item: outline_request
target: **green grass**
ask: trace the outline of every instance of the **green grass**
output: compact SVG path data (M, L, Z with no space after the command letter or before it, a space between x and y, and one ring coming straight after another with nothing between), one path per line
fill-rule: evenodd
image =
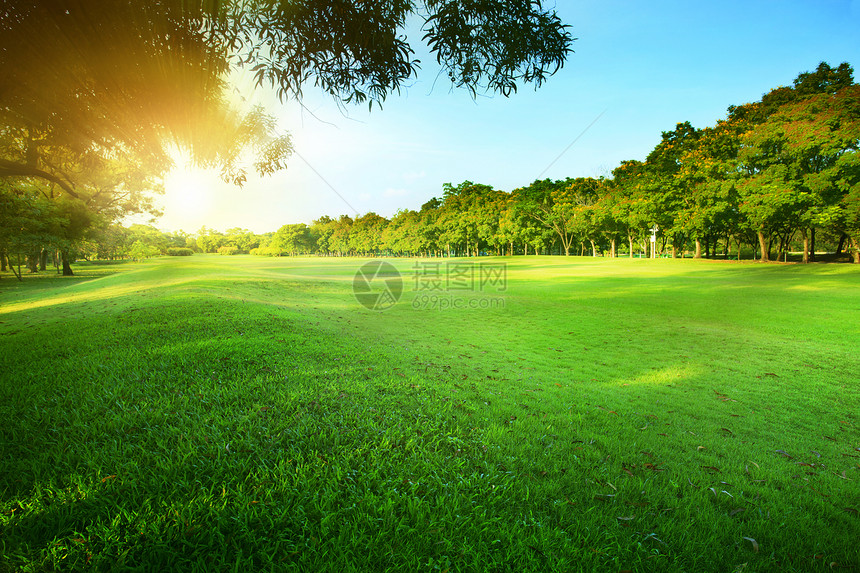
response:
M412 292L413 260L395 260L406 285L401 302L385 312L366 311L352 296L352 279L363 260L197 256L118 266L81 266L77 277L42 276L0 280L0 571L97 570L267 571L823 571L860 569L860 270L851 265L770 265L661 260L643 261L536 257L480 260L507 266L507 289L451 293L464 308L432 308L424 292Z

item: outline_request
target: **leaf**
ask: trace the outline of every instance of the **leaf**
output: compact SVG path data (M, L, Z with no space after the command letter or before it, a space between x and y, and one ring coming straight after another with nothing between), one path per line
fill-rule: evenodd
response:
M707 470L713 473L721 473L720 469L714 466L702 466L702 468Z
M635 519L637 517L635 516L617 516L616 519L620 521L630 521Z
M746 509L744 508L736 508L729 512L729 516L732 517L740 513L742 513L746 511Z
M783 450L775 450L775 453L779 454L789 459L793 459L793 456L792 456Z
M748 541L751 543L753 551L756 553L760 552L759 551L759 546L758 542L754 539L753 538L744 536L743 539Z

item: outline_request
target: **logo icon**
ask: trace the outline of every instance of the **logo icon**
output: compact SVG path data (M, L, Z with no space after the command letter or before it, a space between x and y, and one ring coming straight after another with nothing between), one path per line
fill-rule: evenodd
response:
M403 291L403 281L400 273L392 264L377 260L368 262L361 266L354 276L353 285L353 292L357 301L365 307L371 310L382 311L392 307L399 301Z

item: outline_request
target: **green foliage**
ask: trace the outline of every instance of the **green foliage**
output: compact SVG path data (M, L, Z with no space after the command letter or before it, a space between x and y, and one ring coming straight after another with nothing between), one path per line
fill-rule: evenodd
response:
M158 248L154 246L145 244L142 240L138 240L134 242L129 251L129 257L137 261L141 261L157 256L161 253Z
M218 248L218 254L223 255L235 255L240 254L240 250L234 246L223 246Z
M250 255L261 256L279 257L284 255L284 253L281 249L274 247L260 247L252 249L251 248Z
M302 254L307 254L313 252L315 246L312 240L310 230L307 225L303 224L283 225L272 237L269 246L270 249L279 251L277 253L289 253L293 255Z
M244 34L250 44L245 50L258 84L271 83L282 100L301 95L303 86L311 77L321 89L350 103L380 104L389 93L397 91L417 73L419 61L413 59L414 50L402 33L408 21L417 17L422 20L423 40L452 83L475 94L480 89L507 95L517 90L518 83L533 83L538 86L560 69L571 50L572 36L553 10L545 10L538 1L518 0L507 2L456 2L448 0L426 0L420 3L396 1L372 2L343 1L337 10L326 10L313 3L291 5L287 11L280 4L258 5L239 22L253 24Z
M167 255L172 256L190 256L194 254L193 250L189 248L179 247L169 247L166 252Z

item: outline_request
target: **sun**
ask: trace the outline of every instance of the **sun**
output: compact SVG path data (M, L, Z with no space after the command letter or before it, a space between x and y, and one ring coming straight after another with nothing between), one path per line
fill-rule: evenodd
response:
M166 209L174 211L178 214L199 211L207 201L207 175L204 171L190 167L176 169L169 174L165 180L165 191Z
M179 229L193 229L204 225L213 207L213 196L217 182L217 177L212 172L189 165L180 164L167 174L164 180L165 193L163 199L164 210L162 220L169 227Z

